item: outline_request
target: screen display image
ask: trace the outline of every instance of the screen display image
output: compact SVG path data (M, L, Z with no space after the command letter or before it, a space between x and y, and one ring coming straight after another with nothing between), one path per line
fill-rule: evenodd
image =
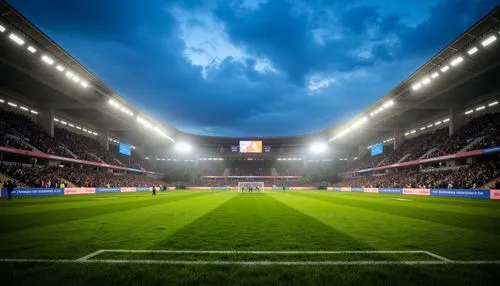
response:
M373 156L378 155L383 153L383 145L382 143L378 143L378 144L373 145L371 149L371 156Z
M240 153L262 153L262 141L240 141L239 147Z
M119 143L119 153L127 156L131 156L131 145L122 143Z

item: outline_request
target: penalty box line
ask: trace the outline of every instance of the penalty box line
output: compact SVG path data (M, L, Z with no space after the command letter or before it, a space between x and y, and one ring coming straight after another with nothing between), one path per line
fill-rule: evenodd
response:
M68 264L72 263L101 264L159 264L182 265L247 265L264 266L268 265L287 266L324 266L347 265L449 265L453 264L458 265L480 265L491 264L500 265L500 260L483 261L194 261L172 260L114 260L110 259L98 260L85 260L55 259L0 259L0 263L53 263Z
M280 254L284 255L295 254L304 254L308 255L325 254L424 254L445 262L452 262L452 260L428 251L420 250L409 250L405 251L399 250L357 250L335 251L258 251L230 250L145 250L123 249L102 249L84 256L77 259L77 261L86 261L99 255L106 252L111 253L161 253L184 254L254 254L258 255L265 254Z

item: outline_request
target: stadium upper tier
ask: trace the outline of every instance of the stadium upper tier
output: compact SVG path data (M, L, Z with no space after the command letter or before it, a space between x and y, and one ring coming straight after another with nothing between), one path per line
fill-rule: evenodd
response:
M423 159L453 154L465 151L483 149L493 147L500 146L500 113L488 113L475 118L470 118L467 124L449 137L448 127L444 127L407 139L395 151L390 144L387 149L383 154L372 156L368 153L360 159L353 162L351 169L363 169L411 161L419 159Z

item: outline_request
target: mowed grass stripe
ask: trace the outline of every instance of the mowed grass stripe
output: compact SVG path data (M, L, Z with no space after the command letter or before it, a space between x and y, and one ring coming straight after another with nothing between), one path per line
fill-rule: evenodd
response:
M364 250L370 250L368 246L355 239L335 230L320 222L264 194L256 194L238 193L236 196L212 211L201 217L189 225L170 236L156 246L157 249L184 249L207 250L318 250L324 249L335 250L339 249Z
M406 201L389 200L389 195L379 195L371 199L364 200L358 199L356 193L351 193L347 195L339 193L310 194L302 192L295 192L294 194L300 196L318 199L328 202L333 202L358 208L367 209L379 212L383 212L389 214L403 216L410 218L419 219L453 226L472 230L481 231L494 234L500 234L500 219L484 215L466 213L452 212L448 211L446 204L440 209L419 208L410 202ZM474 205L473 200L470 205ZM449 200L444 197L443 200ZM437 198L433 198L435 201Z
M135 193L107 193L87 195L53 196L55 197L29 197L15 198L11 201L5 200L0 202L0 217L16 216L21 214L36 213L42 212L78 208L84 207L89 205L102 207L114 204L121 204L132 201L146 200L150 197L146 196L147 192L139 192ZM173 191L171 192L162 192L160 196L183 196L191 194L189 192Z
M371 202L371 201L376 200L380 203L385 203L393 205L400 205L406 202L413 207L432 210L441 210L445 209L446 211L461 214L469 214L490 217L495 219L500 218L500 201L495 200L460 198L432 197L428 196L402 195L375 194L371 193L339 192L333 191L301 192L300 191L296 193L306 193L313 196L318 195L318 196L343 197L355 200Z
M36 213L31 213L21 214L14 216L2 217L0 214L0 233L4 233L13 232L40 226L54 224L96 216L142 208L164 203L167 201L172 201L185 200L197 197L210 195L210 192L201 192L185 195L172 196L166 195L160 195L152 199L151 193L143 193L145 199L133 200L115 202L103 205L92 201L88 201L79 207L74 208L51 210L49 206L47 210ZM117 194L113 196L118 196L121 194Z
M276 199L306 214L311 216L337 230L343 232L373 248L397 250L427 250L451 259L474 260L496 260L500 258L500 247L497 242L500 236L492 234L462 228L447 224L443 224L419 219L418 216L411 218L406 216L394 215L390 213L375 211L370 208L354 207L349 204L345 204L345 200L326 200L320 199L316 196L309 196L303 193L290 193L286 194L269 194ZM377 204L376 200L371 204Z
M107 213L96 216L84 216L77 220L66 221L55 224L43 225L13 233L0 233L0 251L2 258L8 257L41 258L65 258L76 259L99 249L112 248L147 249L155 246L158 242L163 240L170 235L233 197L230 192L221 197L215 193L206 192L206 196L198 196L183 200L163 200L158 197L149 196L151 200L158 203L137 209L130 209L119 212Z

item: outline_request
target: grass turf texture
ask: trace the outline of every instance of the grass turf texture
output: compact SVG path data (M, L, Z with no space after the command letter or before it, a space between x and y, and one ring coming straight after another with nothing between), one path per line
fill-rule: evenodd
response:
M76 259L100 249L239 250L301 251L320 250L342 251L347 250L426 250L453 260L500 260L500 201L403 196L407 201L395 200L402 196L353 193L306 191L251 193L240 193L225 191L175 191L152 196L148 193L110 194L37 198L23 198L0 202L0 258ZM0 262L0 285L113 285L134 284L138 285L177 284L279 284L446 285L496 285L500 265L345 265L323 266L243 265L170 265L67 263L14 263ZM397 254L285 255L171 254L103 253L91 259L125 259L258 261L267 260L279 261L336 260L350 261L365 260L437 260L418 254Z

